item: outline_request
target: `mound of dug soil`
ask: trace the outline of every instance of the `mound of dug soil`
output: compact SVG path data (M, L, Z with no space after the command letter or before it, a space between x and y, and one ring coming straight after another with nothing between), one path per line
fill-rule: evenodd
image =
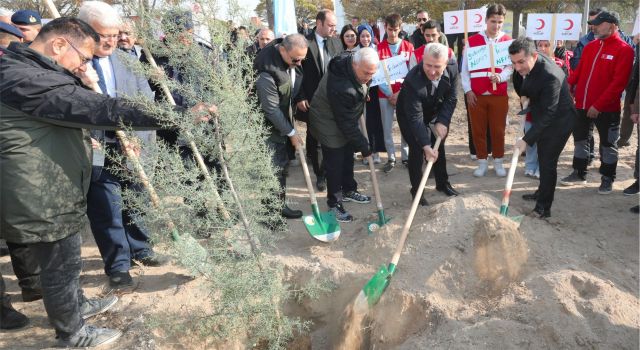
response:
M545 221L525 217L520 227L498 214L498 200L485 193L454 198L428 208L421 208L417 214L391 284L377 305L373 307L360 326L362 332L358 347L364 349L418 349L433 348L476 349L603 348L638 349L639 301L633 292L618 286L592 266L584 253L566 246L550 244L556 239L572 233ZM287 313L315 321L309 341L312 349L331 349L342 342L345 313L363 286L380 264L387 264L399 239L403 218L396 218L372 236L358 231L352 237L345 236L333 245L312 246L293 257L289 249L273 255L287 266L288 277L295 285L313 278L329 278L335 283L336 289L317 300L290 305Z

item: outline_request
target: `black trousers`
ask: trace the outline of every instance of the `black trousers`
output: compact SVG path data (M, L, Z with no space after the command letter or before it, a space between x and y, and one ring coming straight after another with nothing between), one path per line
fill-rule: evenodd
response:
M577 170L582 175L586 174L589 158L589 142L588 137L590 124L592 123L596 126L600 139L599 151L601 159L599 172L604 176L615 178L618 159L618 149L617 144L620 133L620 112L603 112L595 119L588 118L586 115L586 110L578 109L578 113L573 134L575 147L573 161L573 169Z
M554 197L555 190L557 182L557 166L560 155L568 140L570 133L562 135L550 135L541 137L537 143L537 148L540 176L540 180L538 190L538 198L536 204L536 208L546 210L550 210Z
M272 158L272 164L276 170L276 176L278 179L280 187L279 197L282 203L278 203L278 210L280 210L285 203L286 183L286 177L284 171L284 169L287 164L289 160L288 150L287 143L280 143L267 140L267 147L273 151Z
M80 313L80 305L86 301L79 285L79 280L82 266L81 259L81 249L82 241L81 234L77 233L54 242L43 242L28 245L36 257L41 269L41 284L43 292L43 300L50 324L54 327L56 334L64 339L68 338L80 329L84 323Z
M319 148L319 144L317 140L312 136L310 132L307 132L306 137L306 150L307 156L310 160L312 164L313 170L316 177L326 177L326 171L324 163L324 159L323 154Z
M330 148L323 145L322 148L323 157L325 161L327 185L327 203L329 207L335 207L337 203L341 202L343 192L355 191L358 187L354 177L354 160L353 156L354 152L354 148L348 144L340 148Z
M10 254L12 267L15 274L18 279L20 288L24 290L40 290L40 276L41 270L37 260L32 251L28 245L7 242Z
M408 169L412 193L416 192L420 183L423 173L422 169L425 159L423 149L418 143L412 140L408 142L409 148ZM436 187L443 187L448 181L448 177L446 165L445 143L446 137L440 144L438 151L439 154L437 159L433 166L433 170L436 182ZM436 137L431 131L431 146L433 147L435 143Z

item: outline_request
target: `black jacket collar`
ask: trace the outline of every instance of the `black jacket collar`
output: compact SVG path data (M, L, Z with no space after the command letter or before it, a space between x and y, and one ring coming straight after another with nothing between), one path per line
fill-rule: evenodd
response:
M65 68L61 66L54 60L30 48L28 44L13 42L3 51L9 54L11 58L15 59L24 63L45 69L55 71L66 75L81 83L81 80L71 72Z

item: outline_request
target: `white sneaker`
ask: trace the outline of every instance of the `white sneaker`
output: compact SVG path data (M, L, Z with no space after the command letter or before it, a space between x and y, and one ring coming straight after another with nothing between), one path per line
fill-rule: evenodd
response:
M534 177L534 171L532 170L525 170L524 175L527 177Z
M472 160L477 160L477 156L474 154L470 154L471 161Z
M379 164L381 163L381 159L379 154L377 153L376 152L373 156L373 160L374 164Z
M504 169L503 164L502 158L495 158L494 161L494 169L498 177L505 177L507 174L506 170Z
M473 175L476 177L481 177L485 176L488 170L488 161L485 159L479 159L478 161L478 165L477 169L473 172Z
M540 179L540 174L539 170L536 170L533 176L537 179Z

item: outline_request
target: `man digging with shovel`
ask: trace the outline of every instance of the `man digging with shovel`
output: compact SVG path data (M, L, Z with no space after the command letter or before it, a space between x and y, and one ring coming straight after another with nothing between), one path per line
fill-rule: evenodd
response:
M371 154L368 141L359 128L359 120L363 113L368 93L368 84L378 69L379 59L377 54L372 48L363 48L354 54L343 54L332 59L327 70L320 83L312 101L309 118L310 131L322 146L323 157L325 161L327 181L327 203L339 222L350 222L354 219L343 206L342 201L352 201L358 203L370 203L370 197L358 193L353 170L354 164L353 155L354 151L361 152L364 158Z
M529 97L529 106L533 124L521 140L516 143L516 151L525 149L526 145L532 145L537 143L540 172L540 184L534 194L524 194L522 199L536 201L536 205L532 213L534 217L543 218L550 217L550 209L553 201L557 178L557 165L560 154L565 146L573 127L577 114L564 73L555 63L546 56L537 54L533 40L523 37L515 40L509 47L509 52L515 72L519 73L513 75L514 87L519 96Z

